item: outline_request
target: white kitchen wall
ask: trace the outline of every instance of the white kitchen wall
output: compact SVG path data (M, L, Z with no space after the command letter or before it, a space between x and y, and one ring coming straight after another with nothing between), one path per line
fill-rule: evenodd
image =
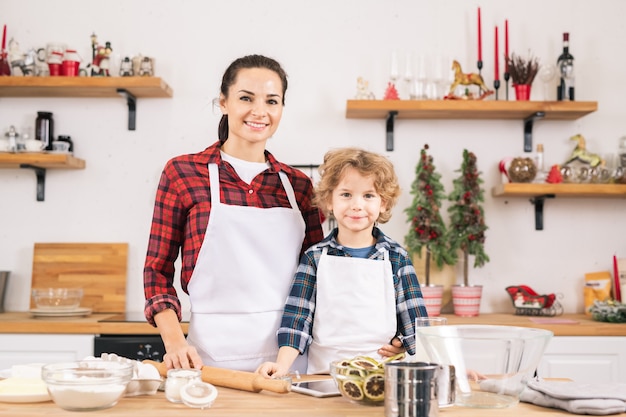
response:
M421 147L427 142L449 192L465 148L476 153L484 178L486 220L488 225L486 250L492 261L483 268L469 272L472 283L485 285L481 312L513 312L504 287L523 283L542 293L561 293L566 312L583 312L582 286L585 272L611 269L612 254L626 256L623 234L626 229L626 199L549 199L545 205L545 230L534 230L534 208L525 198L491 198L491 188L500 181L497 164L504 157L522 155L522 121L459 121L397 120L394 152L385 152L384 121L345 119L346 100L355 96L357 76L366 78L377 98L381 98L388 79L391 50L431 55L444 54L457 58L466 72L476 70L476 8L482 7L484 78L492 86L494 27L509 19L511 52L526 55L529 51L544 62L554 63L561 50L562 33L569 30L576 67L576 96L580 101L599 101L599 111L575 121L537 121L534 130L534 143L544 143L546 164L562 163L574 147L568 137L581 132L587 139L588 149L603 154L617 151L618 138L626 133L623 82L626 1L616 0L529 0L521 2L490 0L365 0L343 1L241 0L221 1L111 0L104 2L80 0L0 0L0 25L7 23L9 38L16 37L22 48L41 47L50 42L63 42L78 49L83 58L90 58L90 34L95 31L100 42L111 41L115 57L140 54L156 57L156 74L173 87L173 99L138 99L137 131L128 131L125 99L0 98L0 128L34 126L37 110L54 112L55 134L68 134L74 139L76 156L86 160L86 170L48 170L45 202L35 201L35 176L31 170L0 170L0 270L11 270L5 307L9 311L28 310L34 242L129 242L127 310L137 311L143 308L142 267L147 244L154 195L161 170L166 161L177 154L200 151L215 141L219 114L212 106L224 70L234 58L256 52L277 58L287 70L290 82L282 125L268 147L280 160L295 164L321 163L324 152L333 147L358 146L387 155L395 164L404 192L390 222L381 228L401 243L408 228L403 210L411 203L410 187ZM532 100L544 99L542 83L536 80ZM555 87L550 85L549 98L554 99Z

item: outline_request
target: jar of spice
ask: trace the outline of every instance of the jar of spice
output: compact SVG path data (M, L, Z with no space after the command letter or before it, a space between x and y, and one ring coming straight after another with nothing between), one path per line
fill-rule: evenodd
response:
M167 378L165 384L165 395L167 400L174 403L182 403L181 394L180 392L181 388L191 382L201 382L201 370L197 369L170 369L167 373Z

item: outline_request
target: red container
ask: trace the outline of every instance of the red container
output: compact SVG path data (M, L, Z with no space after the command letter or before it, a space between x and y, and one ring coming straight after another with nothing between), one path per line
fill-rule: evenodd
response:
M53 63L49 63L48 66L49 66L49 70L50 76L60 76L61 74L61 70L62 64Z
M515 92L516 96L517 101L529 101L530 99L531 89L531 85L523 84L521 85L514 85Z
M66 49L62 62L61 75L66 76L78 76L79 74L80 57L75 50L71 49Z
M74 61L63 61L61 67L61 75L66 76L78 76L79 74L79 66L80 62Z

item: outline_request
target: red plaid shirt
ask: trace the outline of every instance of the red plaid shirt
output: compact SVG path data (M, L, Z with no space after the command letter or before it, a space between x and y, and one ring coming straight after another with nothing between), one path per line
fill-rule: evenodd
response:
M291 207L277 172L283 170L294 188L295 195L306 225L305 237L300 253L323 238L320 213L312 204L313 187L310 179L302 172L278 161L266 150L265 154L270 167L256 177L250 185L242 181L229 163L223 162L220 153L220 143L216 142L201 153L182 155L169 160L162 173L156 196L152 223L144 270L145 314L148 321L154 325L153 315L167 308L173 309L181 320L181 305L173 286L175 269L174 264L180 250L182 255L181 288L186 292L205 234L211 209L208 163L215 163L219 166L220 186L220 198L223 203L231 205L252 206L261 208Z

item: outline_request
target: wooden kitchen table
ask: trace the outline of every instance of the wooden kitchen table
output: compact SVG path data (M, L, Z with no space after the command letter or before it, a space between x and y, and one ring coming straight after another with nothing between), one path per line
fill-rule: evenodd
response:
M162 391L153 396L123 397L117 405L109 409L91 412L69 412L61 409L52 402L32 404L14 404L0 403L0 416L22 417L39 416L131 416L172 417L203 416L236 417L352 417L384 417L384 406L375 407L353 404L342 397L316 398L296 393L276 394L268 392L252 393L218 387L219 395L211 408L202 410L190 408L182 404L174 404L167 401ZM560 417L571 414L561 410L539 407L529 404L522 403L505 409L484 409L452 407L440 409L439 417L504 417L513 416L536 417Z

